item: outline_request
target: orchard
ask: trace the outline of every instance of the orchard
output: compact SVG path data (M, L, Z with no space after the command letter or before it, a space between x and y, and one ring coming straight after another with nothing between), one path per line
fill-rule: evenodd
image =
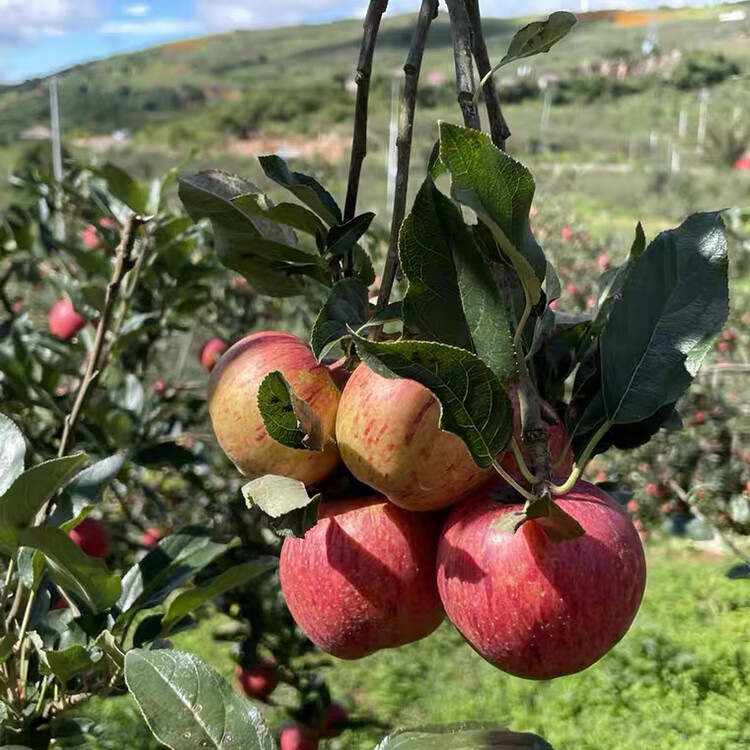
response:
M498 677L547 682L583 672L617 649L639 612L648 579L644 541L663 533L724 541L741 557L733 577L748 577L748 559L734 539L750 532L749 458L727 428L734 407L699 372L706 355L730 357L747 339L726 325L729 315L729 233L737 232L736 220L711 205L649 238L635 218L631 245L588 252L589 235L540 212L533 173L506 151L513 141L493 77L504 66L550 51L577 23L564 11L518 29L507 50L487 50L476 0L447 0L460 121L437 121L428 164L411 158L421 65L439 3L423 0L413 29L403 82L389 233L379 242L376 214L358 209L362 166L368 149L368 95L385 0L370 0L364 22L346 193L342 203L316 177L296 171L277 154L259 157L256 183L217 168L195 172L187 161L157 180L139 180L113 164L86 167L70 160L60 181L30 166L16 178L16 201L0 217L1 300L6 314L0 326L0 550L4 565L0 596L0 745L37 749L107 741L102 707L131 696L149 740L179 750L198 747L299 750L342 747L359 729L381 738L377 748L551 748L549 739L491 716L400 728L359 693L340 695L328 680L337 664L402 652L453 628ZM198 630L232 655L223 666L178 646ZM576 250L574 265L559 274L541 243L546 236Z

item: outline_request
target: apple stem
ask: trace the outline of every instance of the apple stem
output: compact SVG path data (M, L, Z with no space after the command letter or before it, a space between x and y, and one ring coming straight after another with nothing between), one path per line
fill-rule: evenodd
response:
M438 0L422 0L421 6L404 67L404 88L401 104L396 142L397 154L396 172L389 245L383 271L376 307L377 312L384 309L388 304L398 268L398 243L399 231L405 215L414 119L420 70L428 33L433 19L437 16Z
M610 420L606 420L592 437L586 446L580 458L575 464L572 472L562 485L553 485L551 488L552 494L558 496L563 495L570 491L579 479L590 459L594 449L605 434L612 426L613 422Z
M510 446L519 469L524 478L533 485L538 483L539 480L528 468L520 448L514 436L511 438Z
M532 501L535 497L535 495L524 488L509 474L504 470L496 460L493 460L492 465L498 474L517 492L527 501Z

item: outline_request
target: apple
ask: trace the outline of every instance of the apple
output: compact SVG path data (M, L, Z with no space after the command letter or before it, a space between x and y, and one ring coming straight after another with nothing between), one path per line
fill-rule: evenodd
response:
M572 240L574 236L574 231L571 227L567 226L562 228L561 232L561 236L564 242L568 242Z
M115 222L106 216L98 221L98 225L88 223L81 234L81 239L85 247L92 250L98 249L104 245L100 235L99 228L113 230L116 226Z
M327 357L322 360L322 362L327 368L332 378L340 390L343 390L352 373L345 366L347 361L346 357L339 358Z
M109 555L111 536L108 526L103 521L90 517L86 517L68 533L70 537L83 552L92 557L105 558Z
M568 445L569 437L562 422L553 407L545 401L541 401L540 406L544 426L547 432L550 458L552 464L560 463L553 469L553 475L557 477L567 477L572 470L573 462L572 451ZM513 408L513 435L520 449L528 468L533 471L528 450L523 441L519 395L516 387L510 387L507 392ZM510 447L503 455L500 461L500 466L513 476L519 476L518 463ZM559 459L565 454L564 460Z
M295 336L281 332L261 332L250 335L236 343L226 351L212 371L208 387L209 413L218 442L226 454L244 474L252 478L271 473L294 478L309 485L325 479L336 467L340 458L334 442L336 414L340 393L325 366L318 364L309 346ZM282 373L296 395L311 407L321 422L324 434L330 440L323 451L317 451L289 448L273 440L266 431L257 403L259 385L269 373L277 370Z
M316 750L318 746L318 740L308 732L304 730L297 724L285 727L280 734L280 750Z
M247 667L237 666L236 675L240 689L249 697L256 700L265 701L275 689L278 683L278 666L274 659L265 658L260 660L253 666Z
M612 497L587 482L578 482L572 491L557 500L559 507L578 521L585 530L585 536L566 541L553 542L535 520L528 521L514 534L496 526L506 514L522 509L522 504L500 504L489 489L480 490L453 509L443 530L437 557L439 591L448 617L478 653L499 669L521 678L543 680L579 672L597 661L623 637L637 613L645 589L646 569L642 545L634 525Z
M141 544L145 547L152 549L156 547L163 535L159 528L151 527L144 532L141 538Z
M202 368L209 372L211 372L216 364L227 349L227 345L220 339L216 338L211 338L202 345L199 354L199 360Z
M354 476L399 506L409 510L432 510L448 506L493 476L493 470L482 469L476 465L464 443L454 435L439 429L440 406L430 391L415 381L382 377L362 363L350 377L342 393L336 423L336 435L342 460Z
M87 323L87 319L83 316L74 310L72 303L69 299L60 299L52 308L49 315L49 329L51 333L61 339L68 340L74 337Z
M288 538L283 541L279 566L281 588L292 616L308 637L325 652L342 659L358 659L381 649L399 646L426 637L438 627L444 616L435 582L435 556L443 514L414 513L398 508L380 495L360 498L321 502L317 524L301 538Z
M344 730L349 720L348 712L341 704L333 702L328 705L326 710L323 722L323 729L319 732L321 738L331 738L339 736Z

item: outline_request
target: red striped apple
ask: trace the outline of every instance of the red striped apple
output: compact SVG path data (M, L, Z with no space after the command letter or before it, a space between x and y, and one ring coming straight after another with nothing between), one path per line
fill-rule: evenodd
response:
M587 668L609 651L626 633L638 610L645 589L646 569L643 549L636 529L618 504L602 490L582 481L558 501L559 507L579 522L586 534L573 540L553 542L535 521L527 521L514 535L497 525L510 512L521 510L521 504L500 504L488 488L479 491L452 510L440 541L437 559L439 592L447 615L474 649L497 668L521 678L544 680L574 673Z
M294 620L310 639L324 651L342 659L360 658L381 649L399 646L425 637L435 630L444 618L435 582L435 556L443 514L416 514L396 507L380 495L348 500L325 501L321 504L317 524L302 538L288 538L283 541L279 572L282 591Z

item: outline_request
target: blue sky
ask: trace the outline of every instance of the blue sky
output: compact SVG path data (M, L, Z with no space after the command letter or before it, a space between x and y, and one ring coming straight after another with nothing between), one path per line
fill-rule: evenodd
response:
M0 81L15 82L52 72L77 63L158 44L166 41L236 28L259 28L300 23L323 23L334 19L363 16L366 0L0 0ZM578 10L581 0L481 0L484 14L490 16L513 16L519 13L544 13L558 9ZM583 0L592 8L656 6L658 0ZM388 12L395 13L416 10L419 0L390 0ZM705 5L706 0L688 0Z

